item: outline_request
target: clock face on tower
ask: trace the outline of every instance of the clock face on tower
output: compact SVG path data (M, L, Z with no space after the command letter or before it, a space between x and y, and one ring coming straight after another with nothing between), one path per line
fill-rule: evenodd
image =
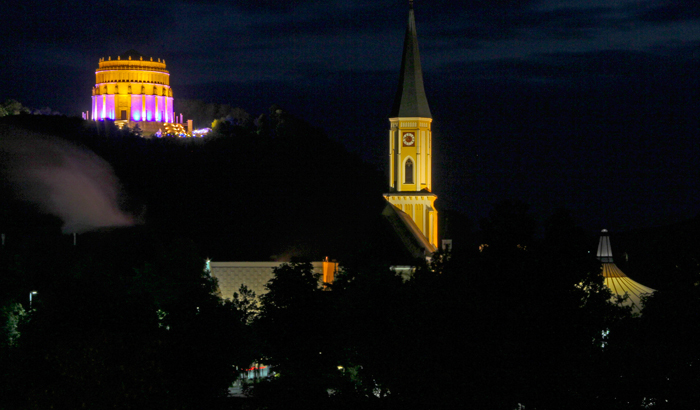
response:
M415 136L413 132L407 132L403 134L403 146L410 147L410 146L414 146L415 142Z

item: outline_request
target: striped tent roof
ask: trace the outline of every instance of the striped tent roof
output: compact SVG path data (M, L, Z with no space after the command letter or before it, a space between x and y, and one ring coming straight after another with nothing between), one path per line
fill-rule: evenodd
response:
M625 306L632 306L634 311L638 313L642 310L641 296L645 295L649 295L656 291L654 289L647 287L631 279L617 267L613 260L608 231L603 228L601 235L598 248L597 257L602 263L602 273L604 277L604 284L616 295L622 296L628 295L627 299L624 303Z

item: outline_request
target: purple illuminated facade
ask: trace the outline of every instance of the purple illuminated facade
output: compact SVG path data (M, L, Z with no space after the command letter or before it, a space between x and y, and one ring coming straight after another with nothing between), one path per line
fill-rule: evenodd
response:
M107 119L132 123L154 122L159 123L168 123L176 121L173 111L173 92L169 85L169 73L166 69L165 61L158 59L154 61L152 57L148 60L132 49L113 60L101 58L96 73L96 84L92 91L92 120L103 120Z
M92 118L96 120L102 120L106 119L117 120L127 120L135 122L174 122L173 101L172 97L139 94L126 96L128 109L124 110L124 105L117 104L122 97L111 94L102 94L92 96ZM121 113L126 110L126 119Z

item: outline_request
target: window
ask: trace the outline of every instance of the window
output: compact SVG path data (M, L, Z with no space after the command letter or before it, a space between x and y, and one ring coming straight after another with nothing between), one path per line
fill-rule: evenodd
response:
M407 184L412 184L414 183L413 172L413 162L410 158L406 160L405 165L405 179L404 183Z

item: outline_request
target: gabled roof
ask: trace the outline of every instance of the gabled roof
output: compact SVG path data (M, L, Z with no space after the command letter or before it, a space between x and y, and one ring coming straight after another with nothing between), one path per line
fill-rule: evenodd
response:
M641 297L644 295L649 295L656 291L654 289L647 287L631 279L619 269L613 261L613 259L608 231L603 228L598 246L597 257L602 263L602 273L604 277L604 284L611 290L614 295L623 296L627 294L628 298L624 303L625 306L632 306L635 312L640 312L642 309Z
M393 106L390 114L390 118L403 117L415 117L432 118L425 93L419 51L414 13L412 5L409 11L408 22L404 42L404 46L399 83Z
M410 216L390 203L387 203L382 214L388 221L406 249L413 258L424 258L433 254L437 250L428 240L418 227Z

